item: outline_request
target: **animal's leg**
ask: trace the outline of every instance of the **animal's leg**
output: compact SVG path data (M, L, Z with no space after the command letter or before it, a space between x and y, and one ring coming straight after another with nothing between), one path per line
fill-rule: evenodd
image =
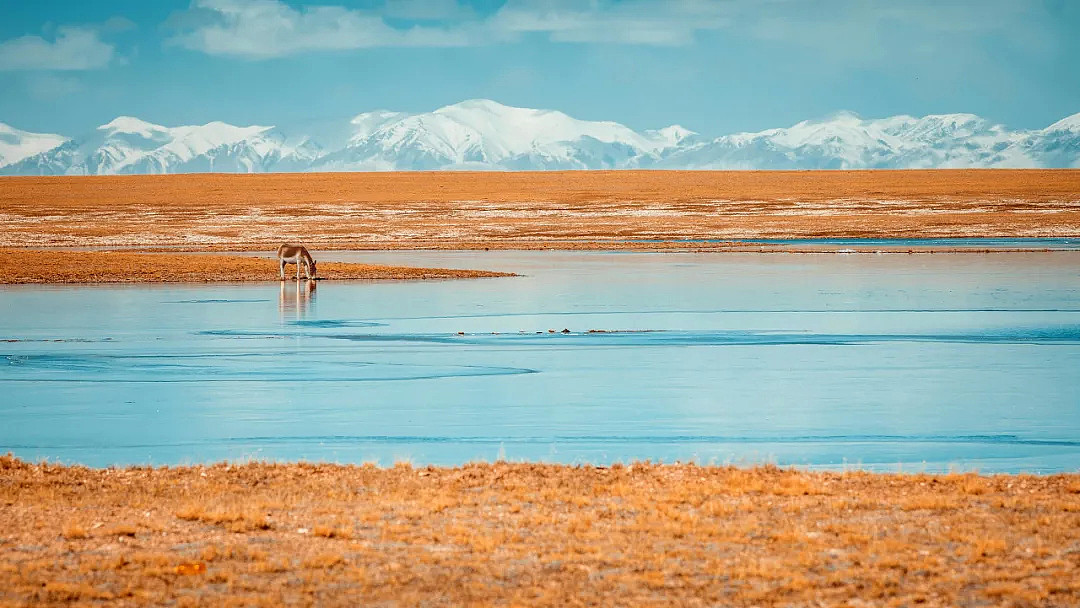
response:
M298 260L296 263L296 280L298 281L300 280L301 266L301 262Z
M283 258L279 258L279 268L280 280L283 281L285 280L285 262Z

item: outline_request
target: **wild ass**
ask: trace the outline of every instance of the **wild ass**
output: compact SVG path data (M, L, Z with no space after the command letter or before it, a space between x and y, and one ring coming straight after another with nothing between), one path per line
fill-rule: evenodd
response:
M285 281L285 265L288 263L294 263L297 267L296 279L300 280L301 267L303 264L305 273L309 280L314 280L316 276L316 263L305 247L286 244L282 244L279 248L277 254L279 262L280 280Z

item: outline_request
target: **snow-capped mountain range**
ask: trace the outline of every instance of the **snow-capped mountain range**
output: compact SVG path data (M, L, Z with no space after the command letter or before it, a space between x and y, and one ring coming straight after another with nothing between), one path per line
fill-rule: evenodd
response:
M414 114L381 110L363 113L342 124L334 146L302 133L287 135L274 127L254 126L240 127L216 121L202 126L165 127L122 116L84 135L73 138L20 131L0 122L0 175L31 175L226 172L361 171L470 169L493 170L620 169L629 168L686 169L806 169L1024 167L1080 167L1080 112L1040 130L1011 130L968 113L867 119L845 112L783 128L706 138L677 125L639 132L615 122L579 120L557 111L509 107L490 100L469 100L427 113Z
M67 140L62 139L44 152L28 155L19 161L0 168L0 172L10 174L55 175L73 174L80 175L214 172L302 171L321 155L321 148L305 138L290 140L271 127L254 126L239 127L220 122L214 122L201 126L162 127L132 117L119 117L84 136Z
M32 133L16 129L0 122L0 167L17 163L28 157L49 151L64 143L68 139L60 135Z

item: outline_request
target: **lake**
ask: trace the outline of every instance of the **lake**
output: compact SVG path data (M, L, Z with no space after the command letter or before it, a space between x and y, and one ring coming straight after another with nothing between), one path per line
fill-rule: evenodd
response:
M581 463L648 460L733 464L774 463L812 468L922 471L1047 472L1080 470L1080 251L1013 253L821 254L556 252L324 252L317 258L331 260L513 271L524 276L481 280L400 282L319 282L313 290L297 283L103 286L8 286L0 289L0 452L98 466L135 463L160 465L248 459L433 464L502 459Z

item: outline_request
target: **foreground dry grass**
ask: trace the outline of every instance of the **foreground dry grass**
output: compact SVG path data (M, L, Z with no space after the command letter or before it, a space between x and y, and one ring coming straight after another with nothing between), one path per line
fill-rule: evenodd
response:
M666 247L652 243L626 243L633 240L730 239L830 237L1043 237L1080 235L1080 170L939 170L931 171L705 172L640 171L511 173L391 173L0 178L0 246L119 246L271 249L285 239L323 248L585 248Z
M23 462L7 455L0 464L0 604L31 605L107 600L114 604L241 605L321 604L774 605L974 605L1060 606L1080 604L1080 475L1024 476L835 474L797 472L768 467L751 469L639 464L602 468L533 464L476 464L457 468L361 467L313 464L259 464L98 470Z
M91 252L6 249L0 248L0 257L6 261L0 268L0 284L53 283L128 283L276 281L279 276L277 260L242 256L133 253L116 251ZM330 262L317 264L320 279L437 279L512 276L505 273L471 270L422 268ZM295 266L291 265L286 268L287 277L295 277Z

